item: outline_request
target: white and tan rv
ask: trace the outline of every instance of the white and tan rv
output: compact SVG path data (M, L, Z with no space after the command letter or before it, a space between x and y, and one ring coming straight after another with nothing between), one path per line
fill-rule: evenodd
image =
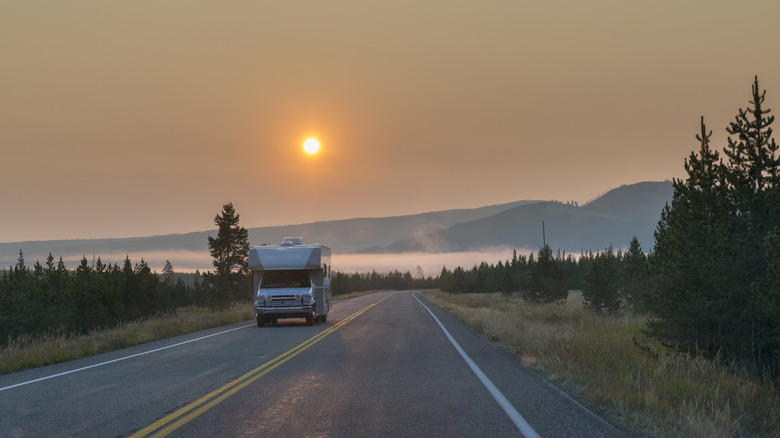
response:
M255 294L254 312L258 327L262 327L266 324L275 324L280 318L305 318L308 325L320 322L325 322L332 303L332 295L330 287L331 261L331 249L320 244L303 245L300 237L284 238L280 245L265 245L251 248L249 254L249 267L252 273L253 283L253 290Z

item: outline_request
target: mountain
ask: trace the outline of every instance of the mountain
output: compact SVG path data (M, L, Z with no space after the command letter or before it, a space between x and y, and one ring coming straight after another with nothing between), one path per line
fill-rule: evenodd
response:
M383 218L360 218L317 222L305 224L253 228L248 228L250 244L254 246L266 243L279 243L285 236L300 236L306 244L318 242L328 245L337 253L351 253L367 247L388 245L397 240L422 235L460 223L494 215L498 213L533 201L519 201L510 203L470 209L459 209ZM0 243L0 268L16 265L20 249L29 265L38 259L42 264L50 252L58 259L62 255L67 266L72 267L82 256L101 257L104 262L121 262L128 253L134 263L142 257L153 266L161 265L168 257L176 268L210 268L209 262L197 266L189 261L197 254L199 259L208 258L207 236L216 236L216 230L132 238L37 241Z
M307 243L319 242L330 246L336 254L363 253L399 253L417 251L440 253L478 250L495 246L535 250L542 246L542 221L545 225L546 239L552 248L578 253L582 250L600 251L611 244L617 248L627 246L635 234L645 251L652 251L654 231L665 203L670 201L673 193L672 182L642 182L619 187L580 207L558 202L522 201L470 209L460 209L384 218L360 218L248 229L250 244L279 243L285 236L299 236ZM154 268L161 267L169 258L177 270L210 269L206 236L216 236L216 230L197 232L133 238L70 240L0 243L0 268L15 265L21 248L29 265L38 260L43 263L50 252L57 258L62 256L67 266L73 268L82 256L99 257L106 263L121 263L127 254L134 263L143 258Z
M671 181L660 182L645 182L618 188L581 207L557 202L538 202L521 205L491 216L457 224L425 235L408 238L384 247L374 247L361 251L367 253L437 252L456 252L477 250L494 246L506 246L522 249L536 250L543 245L543 225L547 243L555 250L560 249L572 253L591 250L598 251L612 245L616 248L626 247L635 234L645 252L653 249L653 234L664 205L671 200L673 189Z

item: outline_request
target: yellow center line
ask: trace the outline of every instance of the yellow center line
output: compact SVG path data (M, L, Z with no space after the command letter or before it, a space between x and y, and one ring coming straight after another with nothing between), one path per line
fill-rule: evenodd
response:
M258 379L286 362L373 307L390 297L389 295L379 301L367 306L351 315L345 319L323 331L293 348L212 392L168 415L135 433L129 438L138 438L145 437L157 431L153 437L164 437L188 422L210 409Z

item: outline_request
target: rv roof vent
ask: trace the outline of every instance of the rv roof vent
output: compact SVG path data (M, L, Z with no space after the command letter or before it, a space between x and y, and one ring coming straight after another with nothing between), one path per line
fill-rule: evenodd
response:
M301 237L285 237L281 245L283 246L300 245L302 244L302 240Z

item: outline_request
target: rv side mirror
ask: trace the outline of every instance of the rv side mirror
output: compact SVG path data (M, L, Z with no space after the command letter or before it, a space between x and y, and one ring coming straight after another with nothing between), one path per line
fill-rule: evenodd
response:
M323 280L323 287L327 289L328 288L330 288L330 282L329 278L325 277Z

